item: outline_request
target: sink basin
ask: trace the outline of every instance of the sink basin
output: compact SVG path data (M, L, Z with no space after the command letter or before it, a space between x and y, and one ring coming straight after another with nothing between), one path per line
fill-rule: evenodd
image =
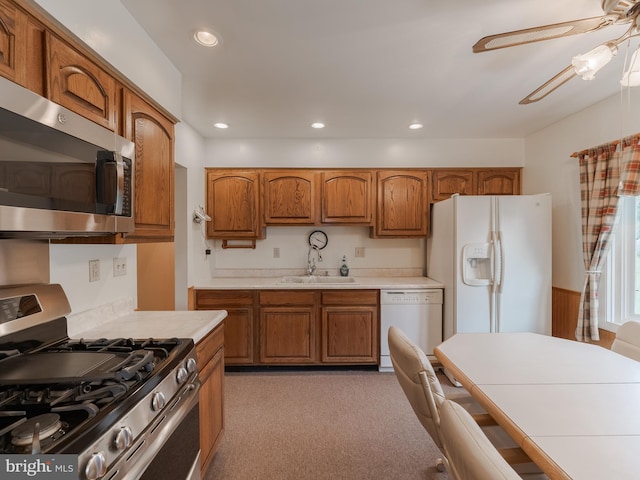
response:
M279 283L293 283L316 284L356 284L354 277L321 276L286 276L282 277Z

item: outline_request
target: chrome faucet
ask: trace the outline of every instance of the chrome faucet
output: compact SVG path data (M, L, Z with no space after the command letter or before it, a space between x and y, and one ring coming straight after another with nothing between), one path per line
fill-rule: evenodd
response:
M318 248L314 246L310 246L308 253L308 258L307 273L310 277L311 276L313 275L317 267L316 266L315 259L312 255L312 252L315 251L317 256L318 262L322 262L322 257Z

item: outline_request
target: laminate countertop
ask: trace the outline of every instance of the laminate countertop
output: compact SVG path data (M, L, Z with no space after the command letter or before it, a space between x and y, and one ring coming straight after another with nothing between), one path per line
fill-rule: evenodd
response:
M84 318L79 321L68 321L69 337L90 339L105 338L119 338L123 337L141 339L153 337L158 338L192 338L196 344L222 322L227 315L226 310L203 310L199 311L136 311L106 320Z
M213 278L193 287L199 290L209 289L213 290L264 289L342 289L412 289L435 288L444 288L444 284L428 277L401 277L379 276L372 277L362 276L346 277L354 280L345 282L345 277L317 276L309 280L303 275L295 276L259 277L225 277ZM303 280L299 283L285 280L292 277Z

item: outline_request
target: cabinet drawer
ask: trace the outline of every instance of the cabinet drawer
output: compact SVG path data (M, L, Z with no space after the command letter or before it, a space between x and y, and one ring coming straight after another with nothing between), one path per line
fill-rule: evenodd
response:
M316 292L312 290L299 291L283 290L275 290L271 291L259 291L259 305L279 305L283 306L290 305L313 305L316 301Z
M196 351L200 368L203 368L216 353L224 344L224 324L220 324L196 345Z
M253 305L254 299L254 291L238 291L230 290L226 291L200 290L196 290L196 309L206 310L207 309L224 308L231 305Z
M323 290L321 293L321 303L324 305L378 305L378 290L351 290L347 291L329 290Z

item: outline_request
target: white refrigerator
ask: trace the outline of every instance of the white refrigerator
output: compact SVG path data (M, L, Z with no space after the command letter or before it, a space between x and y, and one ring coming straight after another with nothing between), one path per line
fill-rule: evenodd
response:
M455 195L449 199L435 203L432 207L431 238L427 240L427 276L444 284L443 325L444 340L458 332L532 332L551 335L551 194L537 195L493 196L465 196Z

